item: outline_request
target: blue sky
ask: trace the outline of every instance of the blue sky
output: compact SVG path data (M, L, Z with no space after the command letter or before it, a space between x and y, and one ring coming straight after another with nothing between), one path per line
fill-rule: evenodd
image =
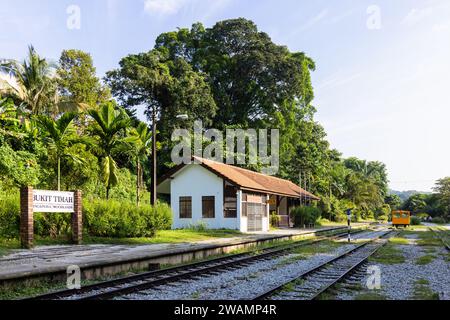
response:
M370 0L311 1L301 0L121 0L0 0L0 57L22 59L28 44L33 44L42 56L57 60L63 49L76 48L92 53L99 77L116 66L122 56L151 49L158 34L200 21L209 27L219 20L240 17L251 19L277 43L287 45L291 51L304 51L316 61L317 69L312 76L316 98L313 103L318 108L317 119L325 126L331 146L343 152L344 156L354 156L386 163L392 188L400 190L416 189L430 191L436 179L450 175L450 97L450 2L446 0ZM66 22L73 12L66 13L72 4L80 9L80 29L69 29Z

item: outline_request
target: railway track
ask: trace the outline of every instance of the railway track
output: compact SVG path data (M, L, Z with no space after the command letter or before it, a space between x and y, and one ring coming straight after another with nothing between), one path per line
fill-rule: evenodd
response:
M317 299L323 294L345 279L356 274L360 273L360 267L367 262L368 258L378 251L386 242L382 238L391 235L393 231L389 230L383 234L367 242L361 244L307 271L280 284L253 298L255 300L268 300L272 299L283 300L313 300ZM356 276L361 277L361 275Z
M259 261L271 259L285 255L296 248L321 242L327 240L345 238L348 232L343 232L332 236L322 236L313 240L302 240L293 243L274 246L260 250L237 254L209 260L165 269L147 272L131 276L102 282L73 290L63 290L25 299L26 300L106 300L136 292L179 281L191 279L197 276L211 275L219 271L236 269ZM355 230L353 234L360 233L365 230Z
M450 245L443 236L440 235L444 233L444 231L430 227L429 228L429 229L436 237L437 238L441 241L443 245L446 249L446 250L450 251Z

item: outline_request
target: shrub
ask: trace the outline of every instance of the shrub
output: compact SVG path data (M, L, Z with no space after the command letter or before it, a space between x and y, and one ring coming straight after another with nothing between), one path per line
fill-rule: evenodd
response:
M203 232L207 230L208 228L207 223L204 221L199 221L195 223L190 223L187 228L187 230L190 230L199 232Z
M19 193L15 191L15 193L0 195L0 236L6 238L16 238L19 236L20 220L20 200Z
M300 206L302 207L297 207L293 209L292 214L294 218L294 226L297 227L302 227L307 224L315 224L315 223L321 216L321 211L318 207L314 207Z
M277 215L276 212L272 212L270 216L270 225L273 227L277 227L279 224L281 219L280 216Z
M172 213L170 207L166 204L158 203L154 208L149 205L145 205L137 206L130 202L121 202L114 200L89 200L85 199L83 203L83 213L85 230L90 236L109 237L149 237L154 236L157 230L170 229L172 218Z
M418 217L421 219L422 219L422 221L428 218L429 216L429 214L425 213L419 213L414 215Z
M445 224L446 222L446 220L444 218L440 217L434 217L432 220L433 223L441 224Z
M389 220L389 215L380 215L377 217L377 221L386 222Z
M88 199L84 199L83 204L83 216L84 232L92 236L109 237L150 237L155 234L157 230L168 229L171 227L172 219L172 212L169 206L164 203L158 203L154 208L149 205L142 205L138 207L134 203L125 201L121 202L114 200L107 201L98 199L94 200ZM14 192L0 194L0 237L7 238L18 238L20 226L20 198L19 193L16 189ZM65 213L34 213L34 231L36 235L45 237L70 236L71 232L71 214Z
M411 225L420 225L421 223L421 219L419 217L415 216L411 216Z

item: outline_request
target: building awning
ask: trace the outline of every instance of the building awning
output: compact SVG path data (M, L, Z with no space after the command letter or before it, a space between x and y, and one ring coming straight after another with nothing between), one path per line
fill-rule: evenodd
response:
M312 200L319 200L321 199L288 180L262 174L257 172L218 162L198 157L193 157L200 165L241 189L247 191L265 193L293 198L300 198ZM173 175L184 167L184 165L180 165L171 172L166 177L162 179L158 185L162 184Z

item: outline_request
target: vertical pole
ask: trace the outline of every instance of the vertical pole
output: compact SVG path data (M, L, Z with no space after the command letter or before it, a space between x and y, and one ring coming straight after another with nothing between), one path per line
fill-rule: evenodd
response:
M20 220L20 232L21 244L22 248L31 249L33 246L34 236L33 231L34 233L33 208L33 187L23 187L20 191L20 207L21 205L20 213L21 211Z
M72 240L74 244L80 245L82 242L82 191L78 190L74 192L74 211L72 214Z
M351 212L349 209L347 212L348 229L348 242L351 242L351 236L350 232L351 230Z
M302 186L302 172L300 169L299 178L299 185L301 189ZM302 206L302 195L300 192L300 206Z
M152 114L152 179L151 184L152 188L151 193L151 204L155 206L157 199L156 189L157 183L156 171L157 165L156 160L157 162L156 151L156 112L155 107L153 107Z

